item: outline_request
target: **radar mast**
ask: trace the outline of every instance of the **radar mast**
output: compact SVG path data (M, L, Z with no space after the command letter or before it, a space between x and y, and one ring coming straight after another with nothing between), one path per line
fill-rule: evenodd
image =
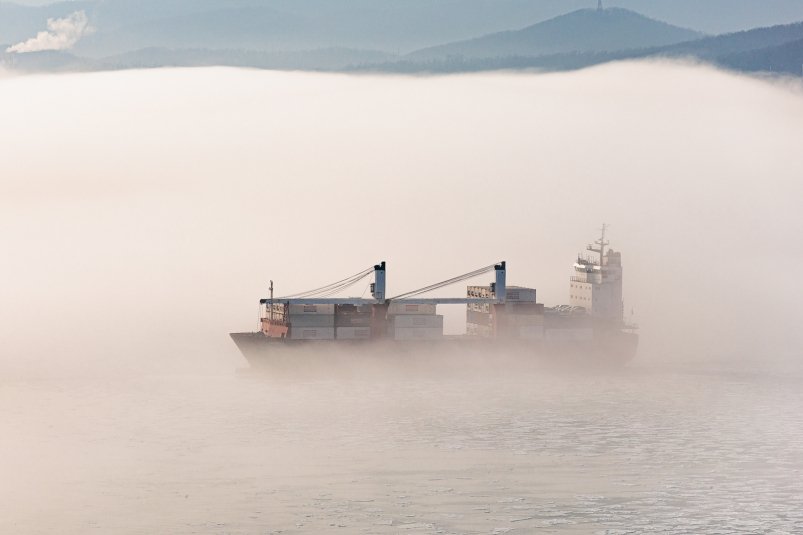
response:
M601 229L601 238L593 242L599 246L599 248L595 248L593 244L587 246L587 250L593 252L600 254L599 265L603 267L603 262L605 247L609 245L609 241L606 241L605 237L608 226L607 224L603 223Z

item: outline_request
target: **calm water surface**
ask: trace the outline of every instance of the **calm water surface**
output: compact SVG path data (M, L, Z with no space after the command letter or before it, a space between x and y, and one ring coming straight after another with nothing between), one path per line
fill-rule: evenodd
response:
M275 380L251 374L147 376L57 380L4 380L0 385L0 470L0 533L248 534L340 532L345 533L803 533L803 375L756 370L735 372L727 368L650 368L638 365L618 373L582 374L547 372L523 375L501 373L461 378L414 377L352 380Z

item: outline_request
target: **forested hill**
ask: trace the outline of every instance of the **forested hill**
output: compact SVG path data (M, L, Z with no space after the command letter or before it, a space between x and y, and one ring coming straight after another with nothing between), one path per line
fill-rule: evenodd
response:
M274 69L331 71L424 72L462 72L503 69L571 70L617 60L652 58L691 58L742 71L762 71L798 75L803 74L803 23L784 24L708 37L625 9L581 9L517 30L477 33L475 38L460 40L442 29L456 25L462 33L471 28L498 25L502 21L481 10L481 0L456 0L452 3L416 0L394 3L390 0L344 0L344 4L315 0L77 0L32 8L0 2L0 60L0 69L27 71L103 70L150 67L220 65ZM9 51L41 34L47 17L73 16L79 10L88 29L62 50L40 49ZM406 40L427 42L438 36L448 43L405 54L398 49L387 50L407 28ZM534 19L526 15L526 6L548 4L494 0L494 6L522 9L521 26ZM483 24L481 14L491 22Z
M576 52L605 52L661 46L693 40L702 37L700 33L651 19L635 12L623 9L582 9L515 31L498 32L473 39L426 48L408 55L408 59L415 60L445 58L457 56L468 58L487 58L511 56L540 56L559 53Z
M371 65L359 65L356 69L396 72L464 72L507 69L534 69L546 71L574 70L613 61L633 59L692 59L715 64L726 68L748 72L767 72L800 76L803 72L803 23L796 23L702 38L672 45L622 50L611 52L601 51L572 52L538 55L505 55L477 58L456 55L444 58L420 59L410 56L393 62Z

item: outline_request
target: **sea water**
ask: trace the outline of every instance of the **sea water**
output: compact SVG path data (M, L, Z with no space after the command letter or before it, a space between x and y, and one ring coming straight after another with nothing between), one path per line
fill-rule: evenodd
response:
M728 366L648 366L637 362L622 371L549 371L509 374L502 369L485 375L326 378L318 376L277 379L257 373L114 376L102 381L95 378L6 380L0 384L0 474L0 533L244 534L341 532L346 533L803 533L803 375L758 368L735 370Z

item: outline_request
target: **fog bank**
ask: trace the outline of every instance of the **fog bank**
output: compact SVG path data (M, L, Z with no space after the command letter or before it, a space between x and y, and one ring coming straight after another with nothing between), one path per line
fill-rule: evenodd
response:
M623 252L627 312L633 309L643 332L640 362L797 356L802 338L797 328L802 287L783 271L803 260L800 141L803 137L803 94L798 86L741 77L694 65L622 63L568 74L495 74L422 78L326 75L223 69L165 70L16 77L0 79L0 178L0 246L3 251L0 321L3 371L83 370L99 366L149 370L230 369L244 365L226 333L256 328L256 304L273 278L280 294L302 290L336 280L380 260L387 260L391 295L503 259L509 262L508 283L536 286L542 303L567 303L569 266L603 221L610 223L612 247ZM459 311L448 311L447 331L460 332L463 320Z

